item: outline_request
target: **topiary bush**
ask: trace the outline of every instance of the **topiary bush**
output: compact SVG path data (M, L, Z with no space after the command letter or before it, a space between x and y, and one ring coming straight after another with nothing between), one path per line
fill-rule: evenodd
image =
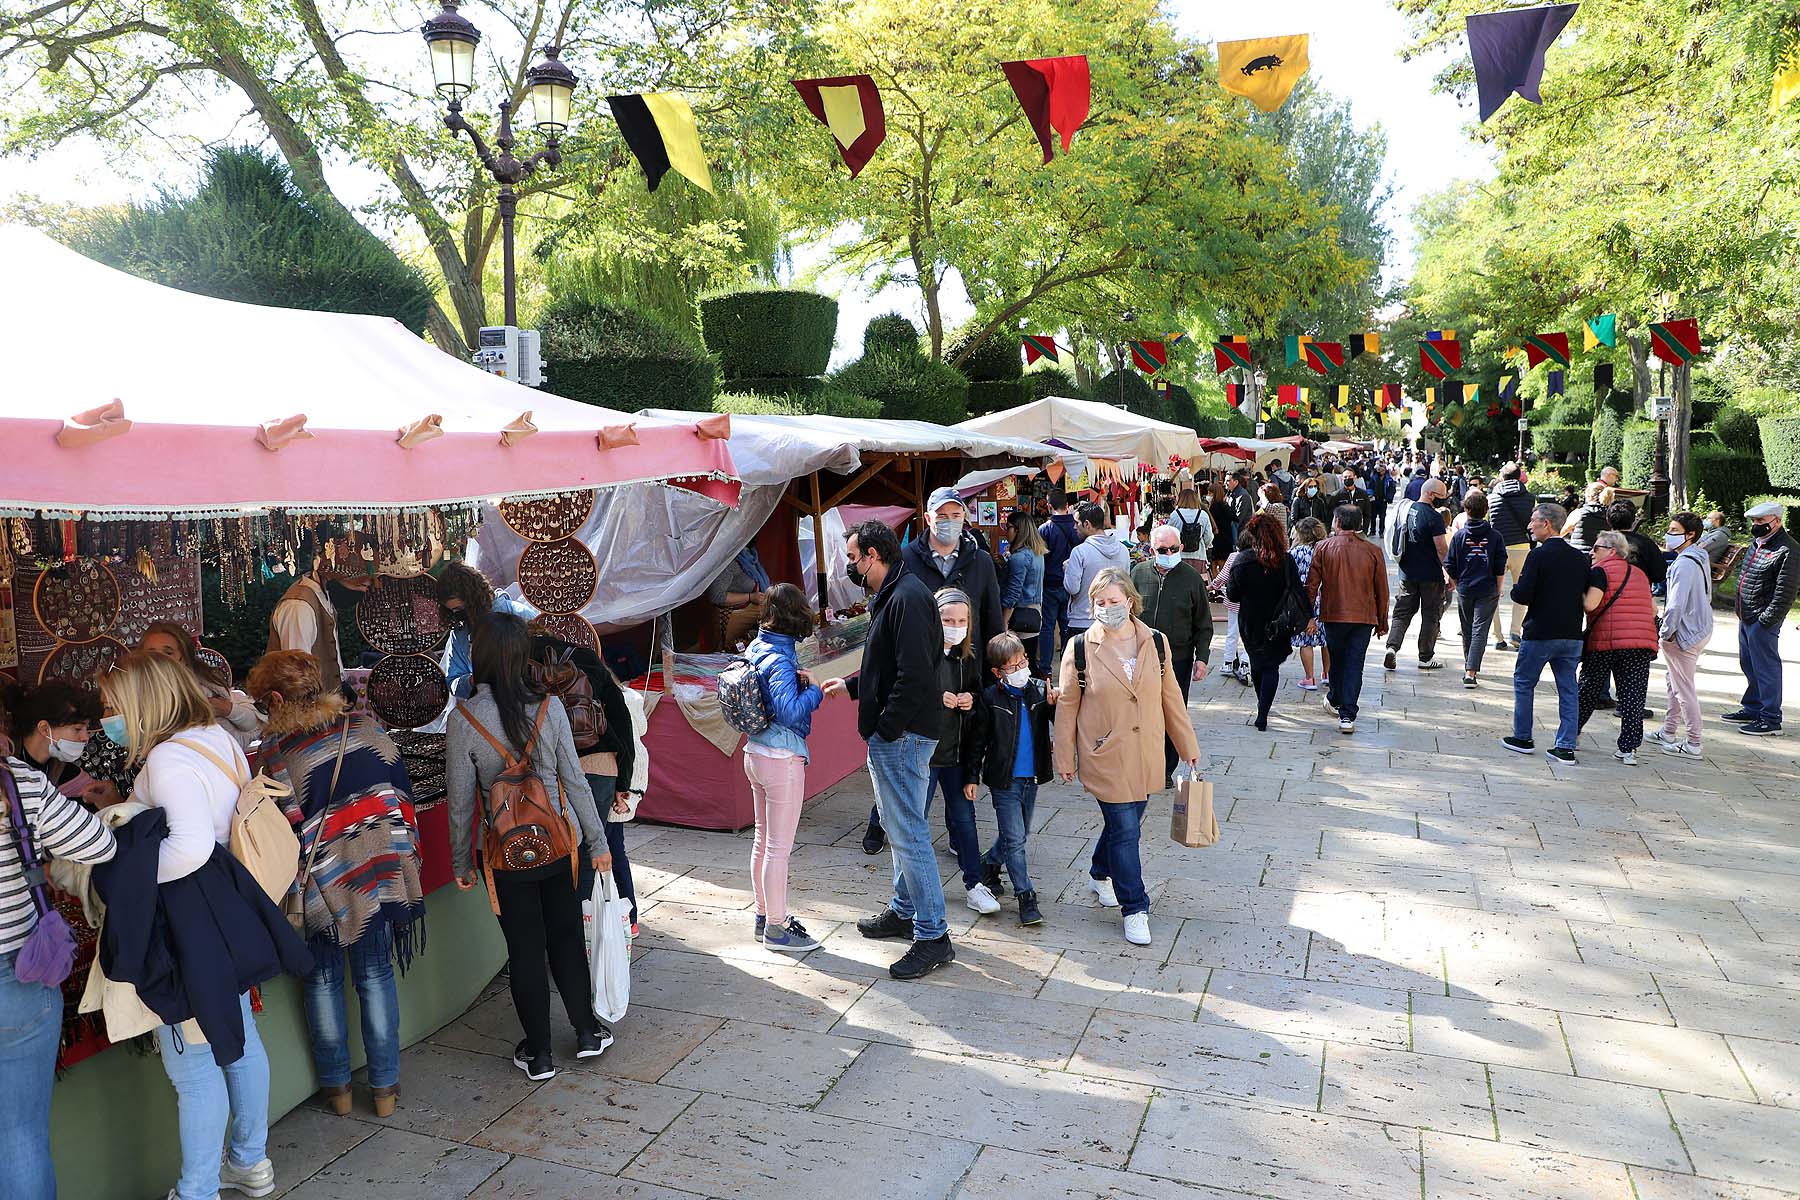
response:
M1122 391L1120 374L1115 371L1097 379L1091 393L1091 399L1103 404L1117 406L1122 403L1127 410L1140 415L1167 421L1166 406L1163 400L1141 374L1129 370L1124 372Z
M829 387L824 387L804 396L781 396L747 392L722 392L713 398L713 411L733 414L801 416L816 415L869 419L881 416L881 405L876 401Z
M1086 398L1071 372L1055 365L1023 373L1020 381L1025 400L1036 400L1051 396L1074 398Z
M1727 405L1721 407L1710 423L1710 429L1722 445L1736 452L1753 454L1760 457L1762 451L1761 436L1756 415L1736 406Z
M898 313L889 313L871 319L865 327L863 339L863 349L865 355L881 351L890 351L915 354L921 354L919 331L909 319Z
M1770 482L1775 488L1800 489L1800 417L1770 417L1759 418L1758 425L1762 453Z
M967 410L970 416L978 416L1006 410L1017 407L1024 402L1025 396L1021 382L1016 380L971 380L968 386Z
M954 368L916 353L881 351L860 358L829 377L834 387L879 402L883 417L920 420L945 425L956 424L968 418L968 381Z
M1623 451L1624 422L1619 415L1610 408L1601 408L1593 422L1588 452L1588 463L1591 470L1597 473L1603 466L1619 464Z
M801 290L766 289L731 292L704 298L700 303L702 335L707 347L718 357L723 378L731 382L754 378L820 376L826 371L835 341L838 309L836 299Z
M1688 462L1688 479L1690 490L1701 492L1732 519L1742 518L1746 497L1769 491L1769 481L1760 454L1745 451L1728 444L1697 442L1690 447Z
M1624 427L1622 454L1618 463L1625 486L1635 488L1648 488L1655 472L1657 431L1656 423L1644 420L1634 420ZM1590 464L1591 468L1595 469L1608 464Z
M641 314L575 297L559 297L547 306L540 321L546 372L545 391L578 401L628 412L647 407L709 412L716 387L716 367L711 357L687 336Z
M956 367L972 382L1018 381L1023 372L1022 351L1018 335L1010 330L1003 330L988 334ZM954 340L944 353L944 360L954 362L969 347L971 334L965 333Z
M1587 426L1570 426L1552 425L1532 429L1530 435L1531 445L1541 454L1550 454L1571 457L1585 456L1589 451L1592 432Z

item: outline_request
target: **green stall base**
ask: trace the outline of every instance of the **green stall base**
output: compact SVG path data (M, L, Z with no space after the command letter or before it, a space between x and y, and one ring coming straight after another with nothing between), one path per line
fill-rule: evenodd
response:
M177 1179L180 1163L175 1094L156 1053L140 1054L131 1046L114 1046L75 1065L55 1084L51 1116L51 1143L60 1196L85 1200L135 1200L164 1195ZM465 892L447 886L432 893L427 902L426 945L404 976L397 976L403 1045L411 1045L462 1014L505 962L504 942L483 888ZM285 976L263 987L259 1029L271 1066L270 1120L272 1124L317 1091L302 1004L300 980ZM348 1021L354 1068L364 1065L356 994L346 978Z

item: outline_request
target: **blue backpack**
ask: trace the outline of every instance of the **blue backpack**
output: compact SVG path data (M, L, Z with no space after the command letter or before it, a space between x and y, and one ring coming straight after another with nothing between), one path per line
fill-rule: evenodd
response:
M718 675L718 694L724 719L731 728L746 735L764 732L773 724L773 717L764 690L760 673L747 657L738 655Z

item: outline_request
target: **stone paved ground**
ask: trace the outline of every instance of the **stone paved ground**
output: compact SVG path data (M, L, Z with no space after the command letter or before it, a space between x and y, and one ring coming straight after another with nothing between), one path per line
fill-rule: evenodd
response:
M1022 931L1012 908L978 919L948 887L959 962L922 984L893 983L884 972L898 945L863 941L850 922L882 903L889 864L857 847L869 791L859 776L808 807L793 862L794 908L826 944L798 962L750 945L749 837L640 826L629 837L644 908L630 1013L605 1057L578 1065L564 1039L555 1081L532 1085L508 1061L518 1029L502 989L404 1056L405 1099L387 1123L300 1109L277 1126L272 1148L287 1196L688 1200L692 1197L1202 1200L1244 1195L1351 1200L1775 1200L1800 1194L1800 738L1750 740L1713 726L1704 763L1649 754L1636 770L1613 763L1598 717L1574 769L1503 751L1511 657L1490 658L1494 684L1466 693L1455 672L1383 674L1374 655L1361 731L1347 739L1289 685L1268 736L1244 727L1246 692L1227 680L1198 687L1193 710L1218 791L1224 839L1210 850L1185 850L1166 838L1167 798L1153 802L1144 843L1155 943L1134 949L1083 888L1084 865L1100 822L1092 801L1064 786L1046 789L1029 850L1048 920ZM1735 627L1724 616L1703 667L1708 712L1723 712L1736 686Z

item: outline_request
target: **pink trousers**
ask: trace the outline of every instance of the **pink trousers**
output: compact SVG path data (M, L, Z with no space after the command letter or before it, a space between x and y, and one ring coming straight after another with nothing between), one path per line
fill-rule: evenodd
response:
M1686 651L1670 640L1662 640L1661 646L1666 674L1667 712L1662 728L1664 734L1673 738L1679 726L1685 725L1689 744L1697 748L1701 745L1702 718L1697 695L1696 668L1702 645Z
M755 832L752 849L751 874L757 914L765 916L771 925L785 922L789 915L787 908L788 865L804 800L805 761L799 757L771 758L745 751L744 762L753 797Z

